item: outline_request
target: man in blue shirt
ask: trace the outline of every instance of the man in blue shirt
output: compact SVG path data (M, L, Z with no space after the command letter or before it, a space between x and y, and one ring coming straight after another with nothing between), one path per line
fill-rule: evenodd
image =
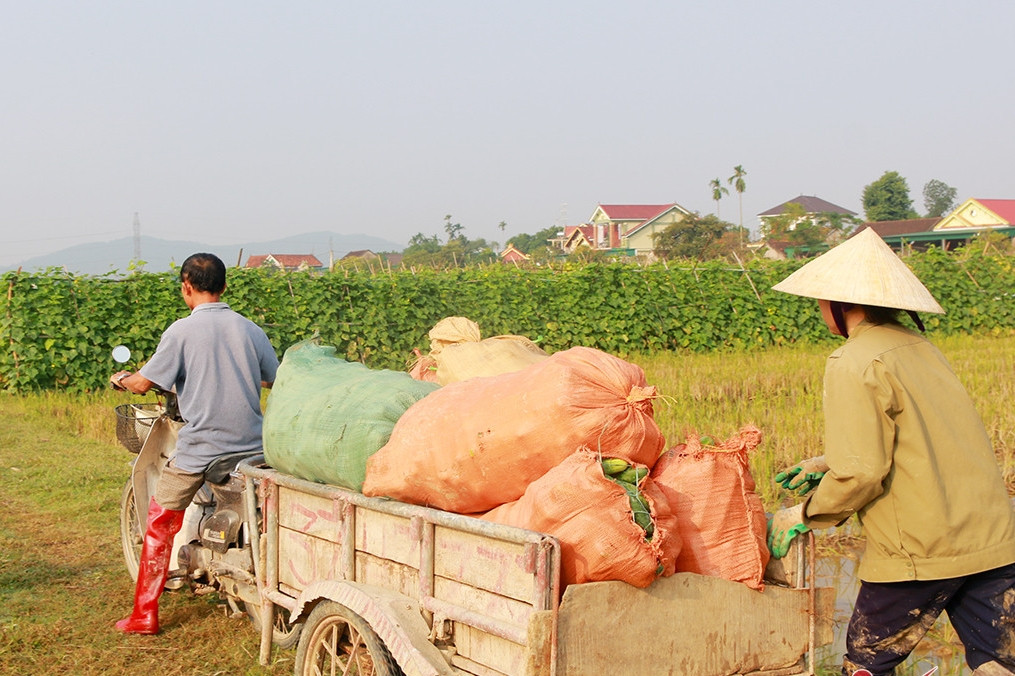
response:
M114 386L140 394L154 387L166 390L175 388L182 418L186 421L179 433L176 452L160 477L149 506L148 519L140 560L132 615L116 623L116 628L127 633L158 634L158 601L167 579L173 539L182 526L184 511L204 482L204 470L222 454L260 450L262 441L261 387L269 387L275 378L279 360L264 331L219 300L226 287L226 268L219 258L206 252L191 255L180 268L181 293L192 314L173 323L163 334L154 356L137 372L120 371L110 378Z

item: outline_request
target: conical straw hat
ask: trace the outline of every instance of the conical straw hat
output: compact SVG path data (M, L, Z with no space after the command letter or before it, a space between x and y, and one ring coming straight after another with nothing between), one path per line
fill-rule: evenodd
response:
M886 243L869 227L805 265L771 288L778 291L806 297L921 312L944 313L943 309L916 276Z

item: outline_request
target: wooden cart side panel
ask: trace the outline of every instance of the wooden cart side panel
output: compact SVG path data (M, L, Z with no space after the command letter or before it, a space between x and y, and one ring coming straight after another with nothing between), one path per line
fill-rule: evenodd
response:
M640 676L646 673L692 674L714 676L791 668L808 649L808 591L767 586L764 594L722 579L686 573L655 581L649 588L641 589L618 582L603 582L569 586L564 595L558 625L560 676L590 676L608 672L613 676ZM818 618L831 618L833 594L821 593L818 597ZM830 631L819 631L819 644L827 641Z
M479 676L496 676L502 674L510 676L550 676L553 672L551 666L551 650L553 615L552 611L536 611L530 617L526 634L526 643L522 645L487 633L476 627L460 623L454 623L454 635L457 656L464 659L452 660L453 664L464 671ZM611 665L605 665L595 676L612 676ZM657 673L651 670L645 674Z
M531 604L535 601L534 566L534 555L525 545L501 541L479 535L437 526L434 536L434 575L460 581L464 584Z
M301 492L293 489L280 486L278 493L278 517L280 527L287 528L337 543L342 542L342 506L340 501L330 499Z
M465 623L455 622L453 626L455 648L457 653L468 660L488 669L486 673L513 676L525 673L525 666L527 662L527 649L523 646L485 632ZM484 669L470 669L470 665L463 664L464 669L483 674Z
M420 592L419 586L420 582L418 568L371 555L364 552L356 552L356 582L395 591L412 599L418 599Z
M278 529L279 551L284 554L279 557L278 576L279 583L301 590L315 582L323 580L344 580L341 546L331 541L308 535L302 532L281 527Z
M436 577L434 581L434 597L495 619L501 622L512 624L523 630L527 627L530 618L535 611L532 605L474 587L457 581L442 577Z
M414 527L413 519L385 513L358 506L355 512L356 549L377 557L416 567L420 566L420 534L418 526Z

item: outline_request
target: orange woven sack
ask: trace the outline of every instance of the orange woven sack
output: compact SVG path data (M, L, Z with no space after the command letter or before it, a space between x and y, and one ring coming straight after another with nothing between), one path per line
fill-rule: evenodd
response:
M654 529L651 539L646 541L646 532L634 520L627 495L622 487L604 476L598 454L583 447L531 484L519 500L501 506L483 515L482 519L554 535L561 544L561 585L618 579L640 588L648 587L657 577L672 575L681 546L676 517L671 513L665 498L649 477L644 477L638 486L649 505Z
M766 542L766 516L748 465L748 454L761 442L761 431L752 426L745 426L736 435L715 446L703 446L697 433L692 431L687 434L687 442L667 451L654 466L650 476L666 497L677 519L683 545L676 564L678 572L693 572L741 582L756 590L763 590L764 571L770 555Z
M608 449L617 457L651 467L664 448L664 438L653 418L652 399L657 395L654 387L647 386L642 368L594 348L576 347L555 354L521 370L490 377L480 377L449 384L415 403L397 420L388 443L369 458L363 490L364 495L383 496L460 513L483 512L521 497L530 483L561 462L577 448Z

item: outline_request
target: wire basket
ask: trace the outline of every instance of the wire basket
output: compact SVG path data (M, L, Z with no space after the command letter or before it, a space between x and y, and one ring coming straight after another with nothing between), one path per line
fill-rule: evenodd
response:
M142 404L122 404L115 407L117 420L116 429L116 435L119 442L129 451L133 453L139 453L152 428L154 421L163 413L164 409L160 403L144 403Z

